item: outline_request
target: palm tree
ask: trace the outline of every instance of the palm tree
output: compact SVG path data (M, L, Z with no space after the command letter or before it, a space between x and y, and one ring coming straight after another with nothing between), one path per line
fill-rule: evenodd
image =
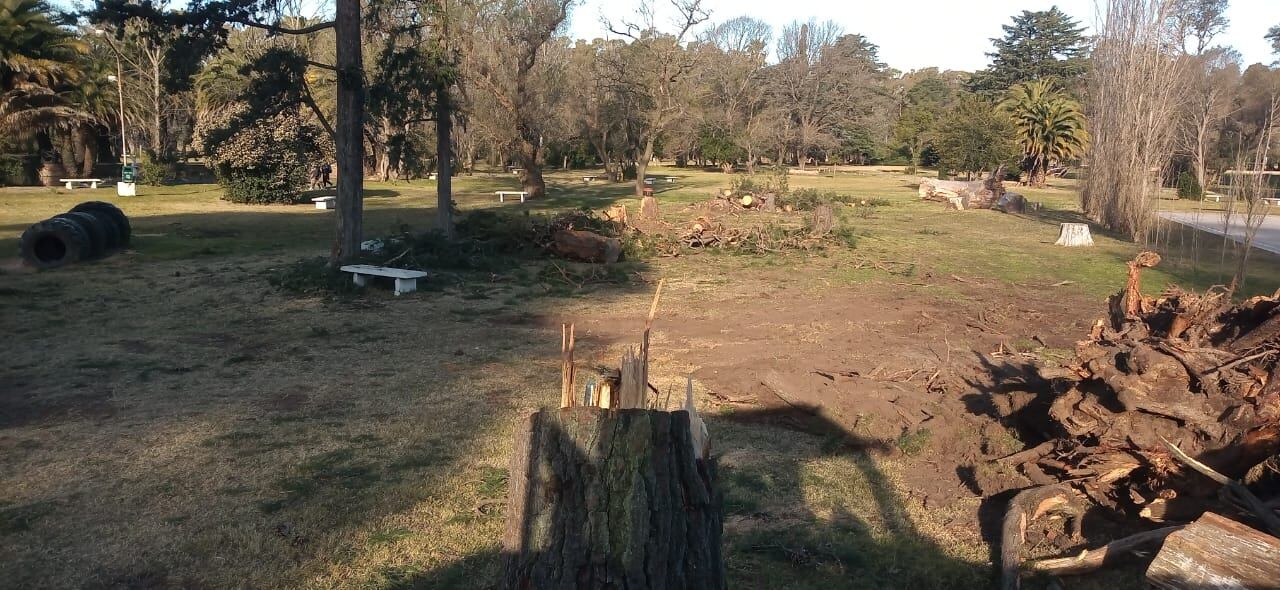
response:
M1086 129L1086 119L1079 103L1061 90L1052 80L1043 79L1019 84L1011 88L999 107L1013 118L1017 132L1017 138L1023 150L1024 162L1028 183L1034 186L1043 186L1049 169L1052 165L1081 156L1089 144L1090 137Z
M0 132L17 139L36 139L43 157L52 158L53 146L49 131L73 129L87 117L69 101L65 90L79 79L79 61L84 52L84 44L50 18L51 9L41 0L0 0Z

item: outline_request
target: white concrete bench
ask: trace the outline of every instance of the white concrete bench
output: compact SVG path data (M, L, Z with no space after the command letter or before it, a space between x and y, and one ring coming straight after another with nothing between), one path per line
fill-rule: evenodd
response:
M1276 197L1266 198L1265 197L1261 199L1265 204L1272 206L1280 206L1280 197Z
M66 189L73 190L78 185L87 185L93 189L97 189L99 183L104 181L101 179L92 178L94 179L59 179L59 181L65 184Z
M523 203L528 196L528 192L524 191L498 191L494 192L499 196L500 203L505 202L505 196L519 196L521 202Z
M1221 194L1211 193L1206 193L1203 197L1203 201L1221 202L1222 198Z
M310 199L315 205L316 209L336 209L336 196L324 196Z
M395 282L394 292L396 296L417 291L417 279L429 276L426 272L404 269L366 265L346 265L339 268L342 272L352 272L355 285L362 287L367 285L368 276L378 276L394 278Z
M520 174L525 169L521 168L518 168L514 167L509 170L512 174L516 175Z
M582 179L584 183L589 185L590 184L599 177L592 175L586 175L588 176L583 176Z
M671 176L666 176L662 178L668 183L676 183L677 179L677 177Z

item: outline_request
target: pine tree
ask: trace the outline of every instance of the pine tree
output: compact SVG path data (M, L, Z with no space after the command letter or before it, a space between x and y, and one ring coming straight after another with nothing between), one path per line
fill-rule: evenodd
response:
M1003 26L1005 33L1004 38L992 39L996 51L986 54L993 60L989 68L976 73L970 83L972 90L990 96L1002 94L1016 84L1052 77L1070 87L1071 81L1083 75L1087 70L1087 47L1082 25L1055 6L1047 11L1026 11L1013 18L1012 24Z

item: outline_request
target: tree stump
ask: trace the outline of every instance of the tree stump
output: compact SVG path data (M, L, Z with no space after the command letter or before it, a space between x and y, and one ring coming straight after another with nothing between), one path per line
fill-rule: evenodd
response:
M1091 237L1089 226L1083 223L1062 223L1060 226L1060 236L1054 245L1071 247L1082 246L1093 246L1093 241Z
M695 454L688 413L636 409L612 410L590 407L537 411L521 422L512 459L506 526L503 543L506 560L502 588L516 589L553 588L639 590L725 588L721 543L722 525L720 499L713 486L713 467Z
M655 220L659 218L659 211L657 202L655 197L649 196L644 196L641 201L641 205L640 214L642 219L647 220Z

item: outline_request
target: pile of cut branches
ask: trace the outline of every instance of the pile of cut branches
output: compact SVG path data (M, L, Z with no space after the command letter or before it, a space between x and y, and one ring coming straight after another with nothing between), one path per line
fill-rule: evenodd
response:
M1159 255L1144 251L1130 262L1127 286L1109 299L1109 317L1097 321L1086 339L1078 343L1075 358L1063 367L1041 368L1040 375L1053 384L1053 397L1035 424L1050 440L1000 461L1018 467L1031 481L1048 485L1046 498L1016 497L1009 514L1025 528L1027 520L1046 512L1026 503L1072 505L1088 501L1117 513L1164 524L1191 522L1209 510L1235 514L1277 535L1280 520L1248 486L1264 478L1267 464L1280 452L1280 297L1257 297L1233 304L1230 289L1213 289L1203 295L1172 288L1153 298L1139 292L1141 270L1159 264ZM1006 520L1005 556L1007 580L1014 560L1021 533Z

